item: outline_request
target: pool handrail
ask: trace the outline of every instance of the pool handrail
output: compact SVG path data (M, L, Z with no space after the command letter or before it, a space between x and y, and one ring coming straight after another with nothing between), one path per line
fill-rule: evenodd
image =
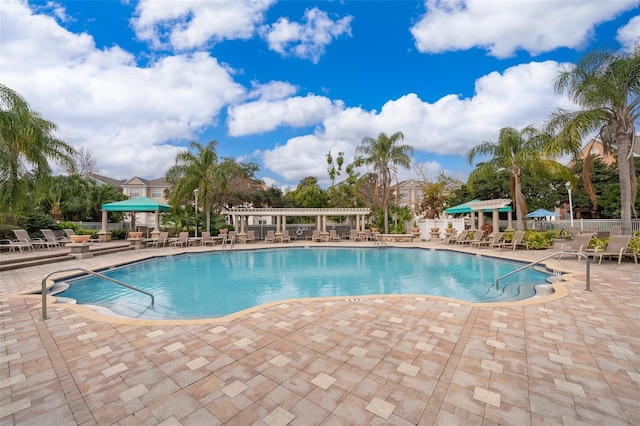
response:
M590 284L590 262L589 258L586 254L578 252L568 252L560 251L547 256L543 258L523 266L515 270L501 276L496 279L496 290L499 290L499 281L507 277L523 270L529 267L533 266L542 262L543 261L559 255L574 255L578 257L583 257L586 262L586 291L591 291Z
M152 294L127 284L106 276L97 272L89 270L84 268L78 267L73 268L58 270L50 272L44 276L41 283L42 287L41 291L42 295L42 315L41 320L47 320L47 305L46 298L47 294L46 283L50 276L60 273L67 272L78 271L82 271L86 273L115 283L130 289L144 294L150 296L151 300L151 305L154 305L155 298Z

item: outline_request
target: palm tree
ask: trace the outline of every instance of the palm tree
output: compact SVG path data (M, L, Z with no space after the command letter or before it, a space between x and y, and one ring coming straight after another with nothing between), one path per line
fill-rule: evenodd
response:
M615 147L617 151L621 201L621 214L622 232L627 235L631 233L632 205L637 193L637 181L633 161L633 150L636 137L635 127L640 116L640 44L636 44L634 51L630 54L620 54L609 52L594 52L586 55L574 66L561 72L554 82L556 93L567 92L571 99L582 109L578 111L570 111L559 109L552 113L548 126L556 135L550 148L558 152L577 152L584 137L594 132L598 133L605 147L610 148Z
M362 144L355 150L358 157L356 161L366 165L372 165L377 177L374 195L374 199L376 203L384 213L384 232L388 234L388 213L391 197L391 185L393 177L397 174L398 165L408 169L411 165L411 158L409 154L413 154L414 147L404 144L399 144L404 138L402 132L396 132L389 137L384 133L380 133L377 138L366 137L362 140Z
M211 141L204 147L199 143L192 140L190 147L194 152L185 150L178 153L175 160L176 164L167 171L166 180L174 183L170 202L176 209L182 204L193 198L193 192L197 187L199 199L204 207L206 214L206 230L210 231L211 212L215 196L222 190L226 190L227 184L227 176L219 165L217 155L215 151L216 141Z
M510 174L510 194L515 203L517 221L516 226L519 231L526 228L525 219L527 212L526 202L522 192L521 178L524 173L535 176L556 176L571 180L572 176L567 168L555 161L555 157L542 155L541 153L548 142L548 137L530 125L519 131L511 127L501 128L497 142L485 141L470 149L465 155L470 165L477 156L490 156L489 161L478 164L469 176L468 183L470 187L476 182L494 178L500 170L507 170Z
M6 86L0 85L0 206L8 210L15 210L20 207L26 196L28 187L25 177L29 174L30 170L34 170L34 178L37 183L41 178L51 176L52 170L48 160L56 162L68 170L75 170L74 149L53 135L57 128L56 124L41 117L39 113L32 110L24 98L19 94Z

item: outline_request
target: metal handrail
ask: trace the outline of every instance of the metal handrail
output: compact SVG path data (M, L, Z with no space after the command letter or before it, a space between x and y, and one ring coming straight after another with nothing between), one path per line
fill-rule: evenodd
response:
M523 270L529 267L533 266L542 262L543 261L559 255L574 255L579 256L584 258L586 262L586 291L591 291L590 284L590 263L589 258L586 254L578 252L563 252L561 251L550 255L536 261L523 266L515 270L501 276L496 279L496 290L499 290L499 281L507 277Z
M54 271L49 273L44 276L41 283L42 287L42 316L41 320L47 320L47 307L46 298L47 294L46 283L49 277L52 275L65 272L78 271L82 271L86 273L115 283L130 289L144 294L150 296L151 300L151 305L154 305L155 298L152 294L127 284L111 278L99 273L79 267L72 268Z

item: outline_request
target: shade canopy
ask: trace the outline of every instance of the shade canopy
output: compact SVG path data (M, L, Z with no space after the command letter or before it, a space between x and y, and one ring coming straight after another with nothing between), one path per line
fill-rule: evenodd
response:
M471 201L455 206L449 208L444 211L447 214L460 214L471 213L471 211L477 211L481 209L475 208L474 204L483 203L479 205L482 206L489 202L485 201L477 200L471 200ZM512 211L511 206L504 206L498 208L498 212L508 212ZM505 202L510 200L495 200L501 202L495 205L504 205L504 201ZM495 209L487 208L482 211L487 212L491 212Z
M551 217L560 216L558 213L552 212L545 209L538 209L534 211L528 214L527 213L527 218L536 218Z
M138 197L116 202L104 204L102 205L102 209L106 211L129 212L143 212L164 211L168 211L172 208L169 205L162 202L145 197Z

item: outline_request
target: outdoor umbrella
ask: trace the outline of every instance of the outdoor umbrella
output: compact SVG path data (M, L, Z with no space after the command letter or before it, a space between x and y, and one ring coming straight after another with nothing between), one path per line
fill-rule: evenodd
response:
M558 213L552 212L545 209L538 209L528 214L527 215L528 218L536 218L555 217L560 216Z

